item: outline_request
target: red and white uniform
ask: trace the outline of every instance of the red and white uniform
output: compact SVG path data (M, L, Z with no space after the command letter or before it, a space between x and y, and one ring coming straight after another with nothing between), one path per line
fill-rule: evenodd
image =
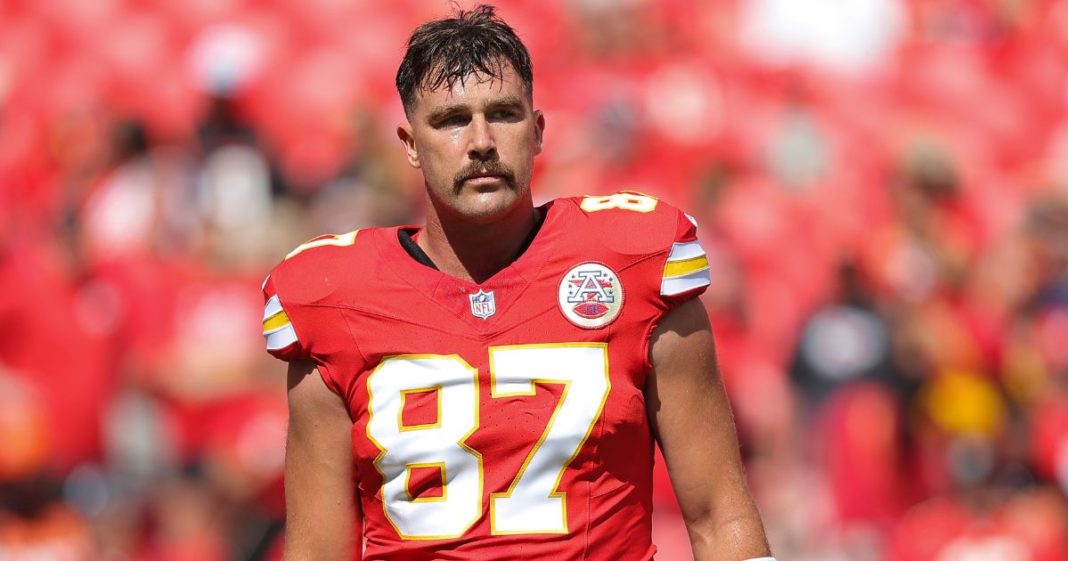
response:
M650 333L668 311L703 291L709 282L708 264L691 219L673 207L646 196L624 193L609 196L560 199L545 205L545 221L528 248L517 260L481 285L458 279L416 262L398 242L398 228L378 228L318 238L298 248L273 270L265 283L264 330L269 351L281 360L313 360L328 387L345 399L352 417L355 474L362 505L366 559L465 559L648 560L655 551L650 538L652 441L643 398Z

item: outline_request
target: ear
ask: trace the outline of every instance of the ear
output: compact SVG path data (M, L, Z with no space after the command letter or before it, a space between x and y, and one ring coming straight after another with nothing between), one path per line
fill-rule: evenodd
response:
M543 112L540 110L534 110L535 122L535 139L536 145L535 154L541 154L545 125L545 120Z
M396 132L404 147L408 163L415 168L421 168L418 152L410 124L406 123L398 124Z

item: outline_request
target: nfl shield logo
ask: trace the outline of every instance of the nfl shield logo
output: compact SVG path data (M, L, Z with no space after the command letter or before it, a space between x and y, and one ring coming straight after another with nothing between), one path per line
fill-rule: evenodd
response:
M487 292L480 289L478 293L469 295L471 308L471 312L474 316L484 320L495 314L495 303L493 291Z

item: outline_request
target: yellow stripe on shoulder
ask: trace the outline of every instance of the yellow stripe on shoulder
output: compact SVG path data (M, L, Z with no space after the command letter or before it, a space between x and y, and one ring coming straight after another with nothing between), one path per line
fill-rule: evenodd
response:
M266 334L286 326L290 324L290 321L287 315L284 311L279 311L263 321L263 332Z
M313 239L299 246L288 254L284 259L289 259L309 249L326 246L345 247L353 245L358 234L359 230L355 230L344 234L321 236Z
M708 269L709 265L706 255L701 255L696 257L688 259L675 261L670 261L665 264L663 277L667 278L683 276L702 270Z

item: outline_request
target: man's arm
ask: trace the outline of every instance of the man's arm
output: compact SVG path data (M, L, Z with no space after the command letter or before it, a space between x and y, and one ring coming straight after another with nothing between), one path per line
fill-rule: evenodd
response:
M289 425L288 429L285 470L286 528L285 561L351 560L360 558L361 530L353 486L353 462L351 438L352 421L342 400L327 387L311 362L290 363L288 374Z
M661 446L687 528L695 561L735 561L770 556L761 519L748 490L742 467L735 428L728 401L716 364L713 338L706 311L698 299L692 299L670 313L651 336L651 356L653 371L646 382L645 395L651 427Z

